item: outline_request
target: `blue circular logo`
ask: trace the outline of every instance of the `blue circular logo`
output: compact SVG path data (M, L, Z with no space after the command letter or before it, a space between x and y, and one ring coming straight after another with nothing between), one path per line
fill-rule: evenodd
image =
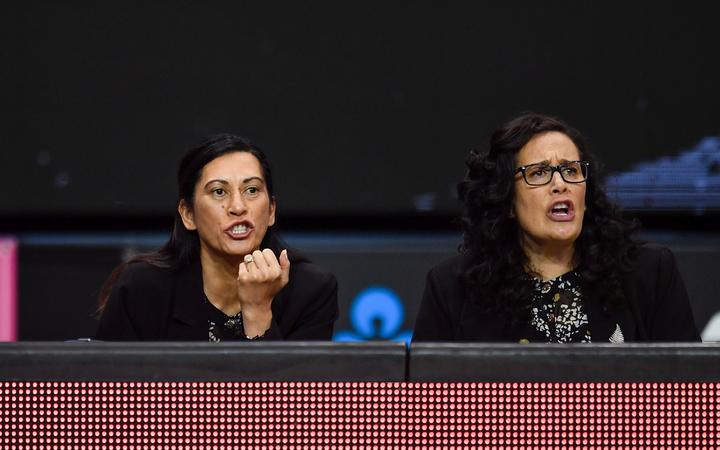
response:
M404 311L402 303L397 294L388 288L377 286L371 286L360 292L356 297L351 307L350 318L354 328L366 339L386 339L392 337L399 331L404 319Z

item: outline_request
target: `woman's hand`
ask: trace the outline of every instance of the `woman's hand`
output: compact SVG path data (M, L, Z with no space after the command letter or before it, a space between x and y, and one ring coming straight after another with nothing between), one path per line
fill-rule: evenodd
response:
M241 263L238 268L237 287L238 297L241 303L243 323L245 334L251 338L262 335L271 327L272 315L271 307L274 296L288 283L289 277L290 263L286 249L282 251L278 260L270 248L262 251L256 250L250 255L245 256L246 262Z

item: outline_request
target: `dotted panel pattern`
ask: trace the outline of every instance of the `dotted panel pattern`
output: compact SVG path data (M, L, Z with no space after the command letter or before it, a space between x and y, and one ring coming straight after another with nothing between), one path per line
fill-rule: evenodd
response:
M403 449L426 448L473 449L594 449L604 448L665 449L689 448L710 450L720 446L719 383L421 383L285 382L223 383L203 382L0 382L0 448L5 449L263 449L288 448L309 449Z

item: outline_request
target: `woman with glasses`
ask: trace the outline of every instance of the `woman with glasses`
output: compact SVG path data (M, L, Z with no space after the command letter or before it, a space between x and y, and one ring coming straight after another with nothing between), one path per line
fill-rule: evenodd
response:
M685 288L670 250L639 245L630 237L636 226L623 220L602 189L593 159L580 133L556 118L530 113L511 120L492 134L489 151L471 153L467 159L467 175L457 188L465 207L463 218L464 236L459 255L433 268L428 274L425 292L415 325L413 340L419 341L593 342L658 341L699 341Z

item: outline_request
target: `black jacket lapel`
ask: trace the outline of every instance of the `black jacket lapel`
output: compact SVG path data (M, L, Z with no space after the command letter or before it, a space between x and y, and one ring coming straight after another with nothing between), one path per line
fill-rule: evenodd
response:
M171 317L172 319L168 325L168 338L175 340L208 340L208 333L207 308L203 301L204 297L201 267L199 263L189 265L178 273L175 285L174 301L172 307Z
M594 298L584 303L587 309L587 313L590 326L591 337L592 343L617 343L628 342L637 340L637 334L631 310L627 306L615 307L608 310L604 305L602 299Z

